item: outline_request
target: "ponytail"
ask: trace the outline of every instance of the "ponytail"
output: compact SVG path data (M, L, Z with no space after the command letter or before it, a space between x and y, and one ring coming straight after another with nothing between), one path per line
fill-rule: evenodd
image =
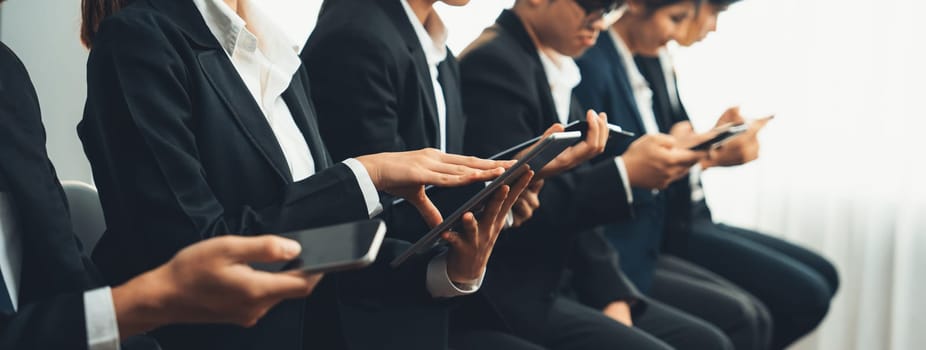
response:
M120 10L133 0L82 0L81 6L82 14L82 19L80 37L82 43L88 48L92 48L93 40L97 32L102 21Z

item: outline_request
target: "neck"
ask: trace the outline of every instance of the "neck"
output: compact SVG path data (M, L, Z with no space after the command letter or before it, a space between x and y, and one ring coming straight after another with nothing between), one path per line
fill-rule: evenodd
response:
M399 0L402 1L407 1L412 10L415 14L419 21L423 24L425 23L427 19L434 11L433 6L437 0Z
M238 5L238 0L224 0L224 1L231 9L237 13L239 8Z
M555 52L549 45L545 45L540 39L535 30L532 18L522 7L515 6L512 11L521 21L528 35L533 43L540 51L545 52Z
M634 24L632 19L628 18L630 16L623 16L611 26L615 30L632 54L638 53L638 47L632 38L631 33L631 28Z

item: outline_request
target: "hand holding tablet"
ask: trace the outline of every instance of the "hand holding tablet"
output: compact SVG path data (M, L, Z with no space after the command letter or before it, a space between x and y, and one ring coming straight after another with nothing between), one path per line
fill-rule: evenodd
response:
M519 159L516 164L490 183L482 190L470 199L431 230L404 253L391 262L392 267L399 265L412 256L423 253L442 243L441 234L448 231L453 231L454 227L458 225L465 213L471 212L478 213L488 198L500 188L506 185L511 185L525 173L533 169L542 168L566 149L577 143L581 138L581 132L563 132L552 134L544 138Z

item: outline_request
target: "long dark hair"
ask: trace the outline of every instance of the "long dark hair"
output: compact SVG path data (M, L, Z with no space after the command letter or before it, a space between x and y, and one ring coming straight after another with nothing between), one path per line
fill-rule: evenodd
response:
M82 16L80 35L81 42L88 48L92 48L93 39L98 31L101 23L104 19L117 12L134 0L82 0L81 6Z

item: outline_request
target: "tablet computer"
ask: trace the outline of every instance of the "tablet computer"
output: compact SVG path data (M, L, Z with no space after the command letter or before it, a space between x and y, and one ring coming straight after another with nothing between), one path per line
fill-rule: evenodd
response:
M363 268L373 263L378 253L386 232L386 225L382 220L374 219L353 222L321 228L302 230L279 234L280 236L294 240L300 243L302 249L298 257L290 261L270 263L255 263L251 265L256 269L273 272L297 270L307 273L331 272Z
M460 207L416 242L406 251L391 262L392 267L398 266L412 256L426 252L443 243L440 235L444 232L452 230L460 221L466 212L478 212L489 197L499 188L504 185L510 185L529 169L539 169L557 157L561 153L581 140L581 131L555 133L545 138L520 159L509 169L468 200Z
M707 151L722 144L734 136L738 135L748 130L748 124L735 124L733 125L721 126L711 131L717 134L710 139L689 148L691 151Z
M492 160L507 160L512 159L520 152L540 140L541 136L538 136L496 154L489 158ZM608 124L609 132L609 140L621 138L632 138L636 135L631 132L624 131L621 127L613 124ZM588 123L585 121L573 121L566 125L565 126L565 132L580 132L584 135L588 128ZM538 170L540 169L532 168Z

